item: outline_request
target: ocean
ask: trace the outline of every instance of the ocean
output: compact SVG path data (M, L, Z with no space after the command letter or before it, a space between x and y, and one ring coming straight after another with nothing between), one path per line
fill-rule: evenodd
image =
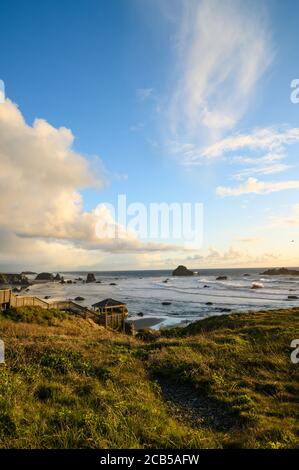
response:
M266 269L241 269L199 269L198 274L191 277L172 277L169 270L103 272L94 272L96 279L102 283L90 283L86 284L79 281L74 284L64 284L47 282L32 285L28 294L41 297L50 296L50 300L73 299L79 295L86 300L79 302L83 305L89 306L98 301L107 298L111 298L125 302L129 311L129 319L134 320L140 319L139 313L143 313L143 318L154 318L159 319L153 327L157 328L179 324L185 324L214 315L219 315L235 312L254 311L262 309L285 308L299 305L299 300L287 300L288 295L299 296L299 277L293 276L264 276L260 273ZM87 272L59 272L67 280L74 280L79 277L86 279ZM255 281L264 287L257 289L250 289ZM215 280L219 276L227 276L227 280ZM161 303L167 301L167 306Z

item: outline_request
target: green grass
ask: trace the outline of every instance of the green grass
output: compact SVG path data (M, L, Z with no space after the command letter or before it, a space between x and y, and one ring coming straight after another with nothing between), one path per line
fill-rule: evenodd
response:
M187 327L167 330L156 340L144 342L106 330L91 321L65 315L53 310L50 320L43 309L34 310L26 308L2 314L0 318L0 338L4 340L6 348L6 363L0 366L0 447L29 448L204 448L219 447L284 448L299 447L299 366L290 362L290 341L299 336L299 309L292 309L214 317L198 322ZM220 422L229 416L233 425L227 430L219 430L199 424L195 426L185 415L164 400L160 385L162 381L171 384L183 384L190 393L212 401L219 413Z
M7 319L12 320L16 322L22 322L42 324L54 325L57 320L62 320L67 317L66 313L54 308L47 309L43 309L39 307L35 306L23 306L25 307L12 308L5 311L0 311L0 319Z

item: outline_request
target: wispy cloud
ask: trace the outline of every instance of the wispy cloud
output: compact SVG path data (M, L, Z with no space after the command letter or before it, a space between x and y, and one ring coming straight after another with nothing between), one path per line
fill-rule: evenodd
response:
M246 110L257 82L272 61L272 54L269 34L262 8L252 8L252 4L239 0L204 0L200 2L189 0L185 5L179 44L180 56L179 77L171 100L170 113L172 121L172 130L177 134L197 135L203 128L217 131L231 129L243 115Z
M247 168L238 172L233 175L233 178L237 180L242 180L251 176L252 175L267 175L280 173L285 171L291 168L291 165L280 163L281 164L276 164L263 166L259 167L253 167Z
M265 128L257 129L250 133L244 134L236 134L223 139L211 145L204 148L201 155L204 157L210 158L217 157L244 149L255 151L268 151L270 155L280 156L284 152L285 146L299 141L299 128L279 129L271 127L273 128Z
M200 262L201 266L213 267L218 266L216 267L238 266L242 265L249 266L256 266L260 265L264 263L272 263L279 258L278 254L270 253L272 252L253 253L246 251L237 249L233 246L230 246L226 251L220 251L212 247L208 249L208 251L202 254L191 255L186 259L191 263Z
M299 180L294 180L275 182L264 182L250 176L245 183L237 187L227 187L221 186L217 187L216 191L217 195L222 197L227 196L239 196L245 194L266 194L279 191L291 189L299 189Z
M152 88L138 88L136 94L137 94L137 98L141 101L144 101L148 99L153 95L154 89Z

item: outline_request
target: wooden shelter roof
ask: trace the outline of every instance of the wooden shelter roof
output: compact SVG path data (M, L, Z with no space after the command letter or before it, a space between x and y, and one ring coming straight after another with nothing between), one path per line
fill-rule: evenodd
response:
M92 305L92 307L98 308L105 307L113 307L126 306L126 304L122 302L115 300L111 298L107 298Z

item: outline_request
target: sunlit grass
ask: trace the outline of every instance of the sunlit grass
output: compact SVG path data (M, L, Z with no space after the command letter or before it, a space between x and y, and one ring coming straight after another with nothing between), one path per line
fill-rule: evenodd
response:
M121 334L109 331L91 321L53 312L51 319L40 309L32 311L15 311L2 315L0 321L0 336L6 347L6 363L0 366L0 447L57 448L98 447L109 448L152 448L261 447L274 448L299 447L299 367L290 361L290 341L299 336L299 309L244 314L210 318L184 328L173 329L163 332L161 337L152 342L142 342ZM211 399L219 408L220 420L230 418L233 424L227 432L203 426L196 426L164 401L159 383L161 379L174 383L184 383L192 393Z

